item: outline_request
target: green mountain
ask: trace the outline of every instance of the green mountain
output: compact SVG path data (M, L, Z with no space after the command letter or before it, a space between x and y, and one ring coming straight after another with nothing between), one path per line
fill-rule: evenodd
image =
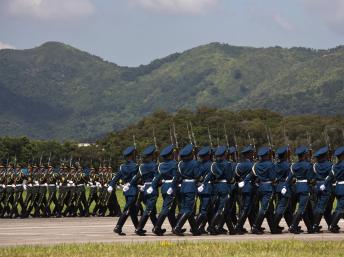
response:
M344 46L326 50L318 50L302 48L285 49L280 47L264 48L237 47L224 44L212 43L169 56L135 68L122 67L64 44L55 42L48 42L39 47L26 50L0 50L0 125L0 135L9 135L13 136L24 135L40 139L96 139L109 132L117 130L134 123L156 110L174 112L182 108L193 110L200 106L230 109L264 108L284 114L319 114L327 115L344 114Z

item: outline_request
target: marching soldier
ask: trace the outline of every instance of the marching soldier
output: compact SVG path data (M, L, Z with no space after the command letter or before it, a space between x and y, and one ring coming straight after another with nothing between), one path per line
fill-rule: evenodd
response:
M334 154L337 158L337 163L333 165L331 171L329 175L326 179L324 185L323 183L322 187L324 190L331 185L332 182L335 182L336 184L335 192L337 200L337 206L335 211L333 215L330 227L330 231L333 233L339 233L340 228L338 225L339 220L343 217L344 211L344 146L337 148L334 153Z
M173 229L173 233L177 235L183 235L183 227L186 221L188 221L191 227L191 231L190 232L194 235L200 235L194 218L194 209L197 190L196 182L199 177L199 164L193 157L193 144L188 144L179 153L181 160L178 164L178 171L176 174L176 180L181 182L180 195L181 193L181 206L179 218L174 228Z
M53 170L55 169L50 165L48 167L47 173L48 171L47 178L48 189L47 208L47 212L50 217L52 213L54 215L58 215L59 205L57 198L57 186L59 174ZM54 208L52 212L50 208L50 207L52 203L54 203Z
M6 171L4 166L0 163L0 218L3 218L5 209L4 203L6 198Z
M97 214L98 209L99 211L99 199L98 194L99 178L99 174L95 169L94 167L91 167L90 172L88 186L89 184L90 191L88 199L88 207L90 208L93 202L95 203L92 213L90 209L89 208L89 213L90 211L92 216L98 215Z
M296 179L296 193L298 205L298 208L296 212L293 217L293 221L291 226L289 229L290 232L296 234L300 234L301 232L298 226L302 218L303 219L307 228L308 233L313 233L313 225L310 219L310 195L311 189L309 185L313 178L313 173L312 166L308 159L309 157L309 152L308 148L304 146L301 146L296 149L295 153L298 157L298 162L291 165L291 173L289 177ZM291 179L287 180L291 182Z
M314 232L320 233L321 228L320 223L329 202L332 190L332 184L329 184L327 187L323 186L325 180L329 175L331 171L333 165L328 159L328 152L329 150L327 146L319 149L314 155L317 161L313 164L314 178L316 182L315 188L316 196L316 201L314 211L314 228L313 226ZM331 223L331 217L324 217L329 227Z
M168 217L171 227L174 228L176 222L175 217L176 203L175 196L176 198L177 182L177 163L174 159L174 145L169 145L162 150L160 154L163 160L158 167L158 173L155 177L152 183L153 189L158 187L158 183L162 182L161 192L163 199L163 203L162 208L159 214L158 219L153 229L153 233L161 237L166 231L166 229L162 229L161 227L166 217Z
M276 192L277 200L274 217L273 224L274 230L273 228L272 233L282 233L283 228L279 226L280 222L283 216L289 228L291 226L293 217L293 213L291 209L291 205L290 201L291 195L291 187L287 182L290 172L290 164L287 157L288 152L288 148L286 145L285 147L281 147L276 150L278 161L275 165L276 179Z
M132 185L137 184L138 180L141 180L141 183L143 183L142 189L143 195L143 202L146 207L140 219L137 227L135 233L141 236L145 235L146 231L144 227L149 217L150 218L154 226L157 222L156 213L156 203L158 196L158 192L157 187L152 187L152 182L155 176L157 176L157 163L153 160L153 156L156 150L155 146L149 146L145 148L142 154L143 156L143 163L139 167L139 171L135 177L134 177L130 183Z
M79 163L78 168L78 169L75 176L76 192L75 197L75 209L74 213L77 213L77 210L79 210L79 214L80 216L89 217L89 210L88 203L86 197L86 185L88 181L88 178L84 172L80 164Z
M120 235L126 235L122 231L123 226L130 214L130 216L136 230L138 223L137 214L137 210L135 204L137 199L138 189L136 184L129 184L138 171L138 166L135 161L135 147L131 146L123 151L123 155L125 159L125 163L120 166L119 170L114 177L110 183L108 189L109 193L113 191L119 181L122 180L123 185L123 193L125 197L126 203L123 210L122 214L119 219L115 228L114 227L114 232Z
M253 147L250 145L244 148L241 152L243 156L243 161L238 163L235 170L235 177L238 184L239 190L241 197L241 201L242 205L241 206L238 220L235 229L237 234L243 234L248 232L244 227L247 218L249 218L250 224L254 224L254 219L252 211L253 199L253 180L246 183L244 181L247 175L251 172L253 165L253 155L254 151Z
M212 208L214 203L213 190L213 186L211 182L203 183L205 179L211 172L212 159L211 158L212 151L210 147L202 147L198 153L200 160L200 171L201 181L203 184L203 189L202 186L200 192L197 193L200 199L199 213L196 220L197 228L201 234L207 234L207 231L205 229L207 222L210 224L212 217Z
M264 233L261 227L263 221L266 217L270 228L270 231L274 232L274 228L272 224L273 215L272 198L274 189L272 184L275 180L276 176L274 165L271 160L271 149L267 147L263 147L258 150L258 155L260 159L259 162L255 163L252 168L252 172L245 178L244 183L248 183L251 181L256 181L258 178L258 198L260 205L259 211L252 228L252 234L262 234Z
M230 234L234 234L234 228L231 221L229 213L226 213L226 210L230 210L232 206L228 206L229 201L229 197L231 186L234 182L234 176L233 169L231 163L227 161L227 147L223 146L219 146L215 152L216 161L212 163L210 169L211 171L206 178L203 183L198 189L199 191L203 191L204 184L209 183L210 180L213 184L213 189L216 195L216 202L214 211L214 215L212 218L208 229L211 235L216 235L222 233L222 227L225 221Z

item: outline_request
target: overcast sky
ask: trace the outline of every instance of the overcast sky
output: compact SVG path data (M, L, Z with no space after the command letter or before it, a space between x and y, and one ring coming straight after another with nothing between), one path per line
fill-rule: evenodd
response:
M284 47L301 46L316 48L331 48L344 43L344 0L0 0L0 48L14 48L19 49L36 47L47 41L58 41L66 43L121 65L135 66L148 63L156 58L160 58L175 52L179 52L203 44L214 42L219 42L243 46L272 46L279 45Z

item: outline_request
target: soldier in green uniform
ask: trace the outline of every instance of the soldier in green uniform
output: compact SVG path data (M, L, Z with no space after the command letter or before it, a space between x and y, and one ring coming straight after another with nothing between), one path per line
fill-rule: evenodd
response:
M3 217L4 209L5 211L4 204L6 196L6 171L4 166L0 163L0 217L1 219Z
M49 216L50 215L58 215L59 205L57 197L57 186L59 178L59 173L55 171L53 167L49 165L48 170L48 179L47 177L48 189L47 208ZM51 208L52 203L54 204L54 208L51 212Z
M98 210L99 210L99 202L98 191L99 179L99 175L96 169L92 166L90 170L89 179L88 184L90 191L88 199L88 204L89 208L91 207L93 202L95 203L95 205L92 212L91 211L91 209L89 209L89 213L91 213L92 216L95 216L96 215Z

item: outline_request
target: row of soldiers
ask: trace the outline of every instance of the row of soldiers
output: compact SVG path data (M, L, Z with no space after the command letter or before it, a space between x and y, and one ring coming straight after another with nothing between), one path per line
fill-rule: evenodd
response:
M330 232L339 233L338 221L343 217L344 207L344 147L340 147L332 154L328 146L320 148L314 155L306 146L299 146L294 153L297 161L291 164L291 151L289 146L280 147L274 152L271 147L261 147L257 153L254 146L249 145L240 150L240 158L237 147L219 146L214 149L208 146L199 149L190 143L179 151L173 144L167 146L159 154L155 146L148 146L141 154L142 160L137 164L135 146L131 146L122 151L126 162L121 165L109 185L108 192L112 192L121 185L126 202L121 215L113 231L121 236L126 234L121 230L129 216L135 227L135 233L142 236L146 234L145 226L149 218L154 226L152 232L159 236L165 235L166 229L162 227L166 217L175 235L183 235L187 230L183 227L187 221L190 225L190 232L194 235L208 234L215 235L227 233L232 234L243 234L248 233L244 226L248 219L253 234L263 234L265 229L262 225L265 218L272 234L280 234L284 229L280 224L281 218L285 219L291 233L297 234L305 232L301 229L300 222L304 221L308 233L322 233L321 221L324 216ZM142 199L145 208L139 220L137 203L140 192L144 195ZM162 207L158 214L156 206L158 196L162 194ZM337 204L336 211L332 212L335 199L337 197ZM331 160L333 155L337 157L337 161L334 165ZM199 209L196 210L197 197L200 201Z
M0 163L0 218L26 218L30 216L35 217L42 217L83 216L87 217L91 215L105 216L108 212L108 216L119 216L121 212L115 193L110 193L107 191L108 183L114 175L111 167L100 167L97 171L92 167L90 170L84 169L77 162L75 167L72 165L68 166L63 164L58 168L54 169L51 165L30 165L26 167L10 164L5 166Z

